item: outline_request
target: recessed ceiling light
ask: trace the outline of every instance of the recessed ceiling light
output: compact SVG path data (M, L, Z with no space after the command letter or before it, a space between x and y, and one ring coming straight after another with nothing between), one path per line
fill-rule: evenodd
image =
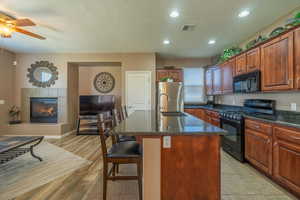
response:
M176 18L179 17L179 12L175 10L176 11L172 11L169 16L172 18Z
M166 39L167 40L162 41L164 42L162 43L167 45L170 44L170 41Z
M212 44L211 45L216 43L216 41L214 40L209 40L208 44Z
M244 10L240 12L238 16L241 18L246 17L250 14L250 11L248 10Z

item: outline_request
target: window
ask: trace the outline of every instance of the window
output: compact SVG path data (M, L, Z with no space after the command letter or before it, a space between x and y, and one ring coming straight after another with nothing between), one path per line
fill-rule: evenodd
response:
M204 68L184 68L184 102L187 104L198 104L205 103L206 101L205 91L204 88Z

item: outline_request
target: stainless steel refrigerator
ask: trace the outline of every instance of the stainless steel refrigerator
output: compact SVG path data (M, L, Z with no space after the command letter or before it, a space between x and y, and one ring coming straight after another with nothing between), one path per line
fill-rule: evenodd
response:
M163 112L183 112L184 110L184 100L183 83L181 82L160 82L158 83L157 94L157 107L158 111Z

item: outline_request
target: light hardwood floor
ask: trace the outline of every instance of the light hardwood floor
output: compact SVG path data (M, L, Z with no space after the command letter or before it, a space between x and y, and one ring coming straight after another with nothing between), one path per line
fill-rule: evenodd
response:
M91 164L87 166L75 171L70 174L66 175L55 180L18 197L14 200L76 200L83 200L88 193L97 183L97 179L99 179L99 173L102 168L102 159L101 154L100 141L99 137L95 136L79 136L71 135L64 138L57 140L46 140L49 142L88 160L92 162Z
M79 136L71 135L59 140L46 140L49 142L92 162L88 166L84 167L33 190L14 199L15 200L102 200L102 161L100 144L100 140L98 136ZM292 200L297 199L289 194L280 187L258 172L246 163L240 163L227 154L222 151L222 165L221 169L222 177L222 200ZM110 183L108 189L108 200L138 200L137 182L130 182L116 181ZM131 173L135 173L135 168L128 166L122 166L119 172Z

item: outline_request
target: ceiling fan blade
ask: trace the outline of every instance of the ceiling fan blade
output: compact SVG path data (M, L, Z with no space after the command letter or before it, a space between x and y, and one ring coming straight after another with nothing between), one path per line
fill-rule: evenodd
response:
M30 19L24 18L26 19L22 19L10 20L6 22L13 24L17 26L35 26L36 24L32 21Z
M33 33L17 27L14 28L15 31L29 36L32 37L42 40L45 40L46 38L37 34Z

